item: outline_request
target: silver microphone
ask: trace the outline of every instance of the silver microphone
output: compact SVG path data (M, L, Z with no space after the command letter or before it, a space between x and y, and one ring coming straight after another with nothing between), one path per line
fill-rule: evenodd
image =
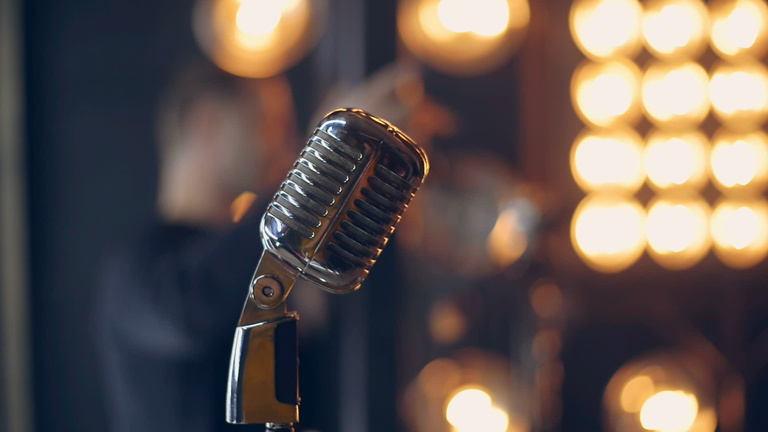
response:
M264 252L255 272L235 336L231 360L227 402L227 421L231 423L261 423L288 424L298 421L296 324L298 316L285 310L285 300L298 277L305 279L332 293L346 293L358 289L388 241L408 204L428 173L429 165L425 152L404 133L384 120L357 109L341 109L329 113L320 123L270 204L261 222L261 236Z

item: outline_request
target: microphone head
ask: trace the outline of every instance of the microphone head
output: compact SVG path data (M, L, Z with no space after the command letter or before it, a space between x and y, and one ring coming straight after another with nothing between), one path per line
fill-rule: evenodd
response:
M332 292L343 293L358 289L388 241L408 204L428 173L429 165L426 153L408 136L386 121L357 109L340 109L330 113L321 121L267 209L261 224L261 237L266 251L280 260L298 276L311 281Z

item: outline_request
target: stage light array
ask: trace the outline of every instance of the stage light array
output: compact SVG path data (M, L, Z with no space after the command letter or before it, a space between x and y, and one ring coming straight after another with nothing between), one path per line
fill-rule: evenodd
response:
M732 268L752 267L768 256L768 205L762 196L768 186L768 136L762 129L768 117L768 69L760 58L768 51L768 5L760 0L648 0L574 0L570 13L570 28L573 41L586 58L575 70L571 82L571 98L574 110L586 127L573 142L570 160L574 180L587 195L572 216L571 237L574 249L586 264L599 272L614 273L630 267L645 251L661 266L672 271L695 267L712 248L716 257ZM698 194L710 180L723 196L714 209ZM632 197L645 183L658 195L644 208ZM723 127L710 138L698 128L710 114ZM709 45L721 60L708 70L698 61ZM643 115L653 127L643 140L635 129ZM641 66L633 60L644 47L653 58ZM675 393L657 395L672 404ZM651 414L647 416L648 425L655 424Z

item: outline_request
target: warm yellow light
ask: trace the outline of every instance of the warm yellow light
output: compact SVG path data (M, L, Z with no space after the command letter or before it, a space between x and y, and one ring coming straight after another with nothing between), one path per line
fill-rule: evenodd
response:
M649 431L670 432L685 432L689 430L693 424L698 414L698 401L695 395L681 391L663 391L654 395L645 402L640 412L640 419L642 427Z
M642 80L642 91L643 105L651 120L656 124L663 127L683 128L697 125L705 118L709 109L708 88L709 78L706 72L698 63L692 62L673 64L655 62L647 69Z
M763 0L721 0L710 3L710 15L712 20L711 35L712 48L721 56L726 58L750 56L757 59L763 55L768 47L768 7Z
M692 58L698 56L706 46L708 25L708 10L701 0L652 0L644 4L643 27L643 35L647 48L656 56L662 58Z
M696 190L700 189L706 184L708 170L709 144L705 135L698 131L680 132L681 133L656 130L650 133L647 138L644 157L645 169L650 185L659 190L670 190L685 189Z
M655 393L655 386L652 378L646 375L638 375L626 382L620 394L620 402L622 409L626 412L633 413L640 412L641 409L645 401Z
M768 252L768 202L761 198L759 199L723 199L715 208L712 216L710 229L714 243L714 251L718 258L726 264L735 268L745 268L753 266L763 260Z
M713 110L720 120L732 129L749 130L759 128L768 116L768 69L763 65L757 62L744 62L737 64L722 64L716 67L712 76L709 89Z
M578 185L586 192L599 191L626 192L631 193L639 189L645 178L642 159L642 141L639 135L630 129L619 129L617 130L585 131L577 137L571 150L570 160L572 173Z
M438 19L445 28L455 33L462 33L473 32L479 35L490 37L498 36L507 29L509 21L509 7L506 0L440 0L437 9Z
M634 63L627 61L612 61L605 63L594 63L590 61L585 61L575 70L571 84L571 90L572 100L577 112L584 121L600 127L610 126L618 123L629 124L635 123L640 118L639 101L639 84L641 75L639 70Z
M460 391L451 398L446 408L446 418L451 425L456 429L456 432L469 432L479 430L493 432L506 432L509 426L509 418L507 413L496 407L492 406L492 399L485 391L475 388L469 388Z
M203 49L219 67L231 73L246 77L263 78L280 73L300 60L316 42L324 26L324 1L310 2L306 0L198 0L195 9L193 28L196 38Z
M401 0L398 10L398 31L406 47L422 60L445 72L456 75L473 75L486 72L496 67L509 58L519 44L530 21L530 8L527 0Z
M633 57L638 51L641 45L640 36L642 8L636 0L578 0L573 3L570 12L570 29L574 40L579 48L585 55L597 59L606 59L620 56Z
M762 132L755 132L747 134L741 134L725 131L720 131L714 136L711 157L711 164L714 183L719 189L728 194L759 193L768 186L768 135Z
M282 2L271 0L243 0L236 13L236 24L239 30L249 36L263 36L275 30L282 16Z
M644 227L645 217L643 208L636 200L612 195L592 195L581 201L574 214L571 226L571 238L573 246L581 258L591 267L601 272L612 273L620 271L628 267L636 261L642 254L645 243Z
M656 199L649 204L646 223L646 233L650 256L662 267L673 270L679 270L689 268L699 262L706 254L710 246L709 223L710 210L708 204L699 197L691 196L673 196L666 198L662 197Z

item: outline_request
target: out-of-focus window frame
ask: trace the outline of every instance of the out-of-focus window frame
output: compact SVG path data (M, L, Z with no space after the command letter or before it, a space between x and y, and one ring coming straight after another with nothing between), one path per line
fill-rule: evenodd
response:
M24 150L24 127L22 33L22 5L20 0L0 0L0 431L17 432L33 430L31 411L31 384L28 379L30 362L27 302L27 273L28 269L26 239L27 230L26 217L26 160Z

